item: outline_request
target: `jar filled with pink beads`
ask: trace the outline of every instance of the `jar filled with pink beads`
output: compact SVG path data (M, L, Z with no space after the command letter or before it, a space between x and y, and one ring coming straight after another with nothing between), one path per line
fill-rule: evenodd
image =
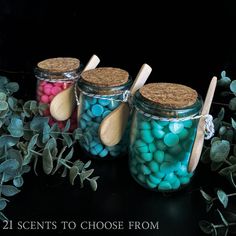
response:
M34 71L37 79L37 101L40 103L47 104L48 108L44 112L44 116L49 117L49 125L51 126L55 123L57 123L59 128L62 129L64 128L69 118L70 120L70 130L72 131L77 128L77 115L75 109L75 105L73 88L80 74L80 62L77 58L61 57L56 58L52 58L44 60L38 63Z

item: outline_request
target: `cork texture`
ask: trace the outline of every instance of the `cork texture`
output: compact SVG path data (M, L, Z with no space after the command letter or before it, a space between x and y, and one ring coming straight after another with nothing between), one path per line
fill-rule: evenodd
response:
M140 94L146 99L154 103L162 106L168 108L182 108L187 107L193 105L196 101L198 96L197 92L193 89L184 85L171 83L151 83L144 86L140 89Z
M76 58L64 57L60 57L56 58L53 58L47 59L38 63L37 66L41 69L49 72L60 73L71 71L78 69L80 65L80 61Z
M101 68L91 69L93 70L84 71L81 75L82 79L86 82L92 85L94 85L100 87L106 87L119 86L125 84L127 81L128 83L129 76L128 72L124 70L118 68L106 67L99 67Z

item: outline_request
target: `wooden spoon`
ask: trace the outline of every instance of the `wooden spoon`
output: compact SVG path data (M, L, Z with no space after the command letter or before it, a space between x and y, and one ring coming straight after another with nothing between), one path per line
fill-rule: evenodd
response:
M53 99L50 104L50 113L52 117L59 121L64 121L71 117L71 115L74 109L76 104L74 94L74 86L76 86L76 84L70 86L66 89L56 95ZM85 67L83 71L96 68L97 65L99 64L100 60L96 55L93 55Z
M129 117L130 111L128 103L123 102L104 119L100 125L99 132L100 138L103 144L107 146L113 146L119 143L121 139L126 128L127 122ZM152 69L149 65L145 64L143 64L130 90L131 95L134 95L135 92L144 85L152 70Z
M198 124L196 136L193 146L192 150L188 167L188 171L191 172L193 172L197 166L199 161L203 146L204 140L205 121L205 117L201 117ZM210 109L214 94L216 87L217 81L217 77L213 77L209 86L206 97L201 114L202 116L209 114Z

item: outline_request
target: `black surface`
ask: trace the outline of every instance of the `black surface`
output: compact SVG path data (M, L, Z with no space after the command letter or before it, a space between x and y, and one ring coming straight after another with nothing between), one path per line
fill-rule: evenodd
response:
M149 81L162 81L183 83L196 89L204 97L211 77L218 74L224 69L236 79L236 55L234 25L236 15L231 4L226 3L208 5L199 3L195 4L173 3L169 2L152 4L148 1L134 4L130 7L121 1L109 2L103 5L101 1L93 3L67 1L62 3L58 1L16 1L0 0L0 73L20 83L21 91L18 96L24 98L33 98L35 89L36 81L32 74L32 70L37 62L48 57L65 56L79 57L84 64L94 52L101 58L101 66L115 66L127 69L134 78L141 65L145 62L153 66L153 71ZM76 221L77 225L84 220L99 221L124 221L127 230L128 221L159 221L159 230L136 231L128 230L129 235L202 235L197 222L206 216L204 203L199 193L200 186L208 189L219 186L219 180L203 166L199 166L191 184L184 190L168 196L146 190L140 187L130 176L128 171L127 158L108 162L92 162L96 174L101 176L98 182L99 186L97 192L92 192L88 186L83 189L79 189L79 182L72 188L66 180L56 176L46 176L42 173L37 177L32 173L25 176L25 183L20 194L12 198L5 212L8 217L13 220L15 229L17 221L43 221L47 220L56 221L58 225L57 233L65 233L59 225L62 220ZM101 231L84 231L79 228L69 233L92 233L97 234ZM16 230L16 234L37 233L42 231L26 231ZM104 230L103 234L125 233L123 231L112 231ZM12 232L0 230L4 235ZM77 158L82 155L78 148Z

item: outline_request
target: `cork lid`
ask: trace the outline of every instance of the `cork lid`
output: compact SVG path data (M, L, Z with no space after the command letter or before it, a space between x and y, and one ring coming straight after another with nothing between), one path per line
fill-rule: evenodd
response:
M94 85L100 87L106 87L119 86L123 85L128 82L129 78L129 75L127 71L118 68L106 67L101 67L99 68L94 69L86 71L85 71L81 74L82 80L88 83L89 84Z
M184 85L172 83L151 83L144 86L140 89L140 94L146 99L151 102L162 106L168 108L182 108L187 107L193 105L196 101L198 96L197 92L193 89Z
M64 57L59 57L57 58L52 58L44 60L38 63L37 66L42 70L54 73L63 73L68 71L72 71L78 69L80 65L80 61L76 58Z

